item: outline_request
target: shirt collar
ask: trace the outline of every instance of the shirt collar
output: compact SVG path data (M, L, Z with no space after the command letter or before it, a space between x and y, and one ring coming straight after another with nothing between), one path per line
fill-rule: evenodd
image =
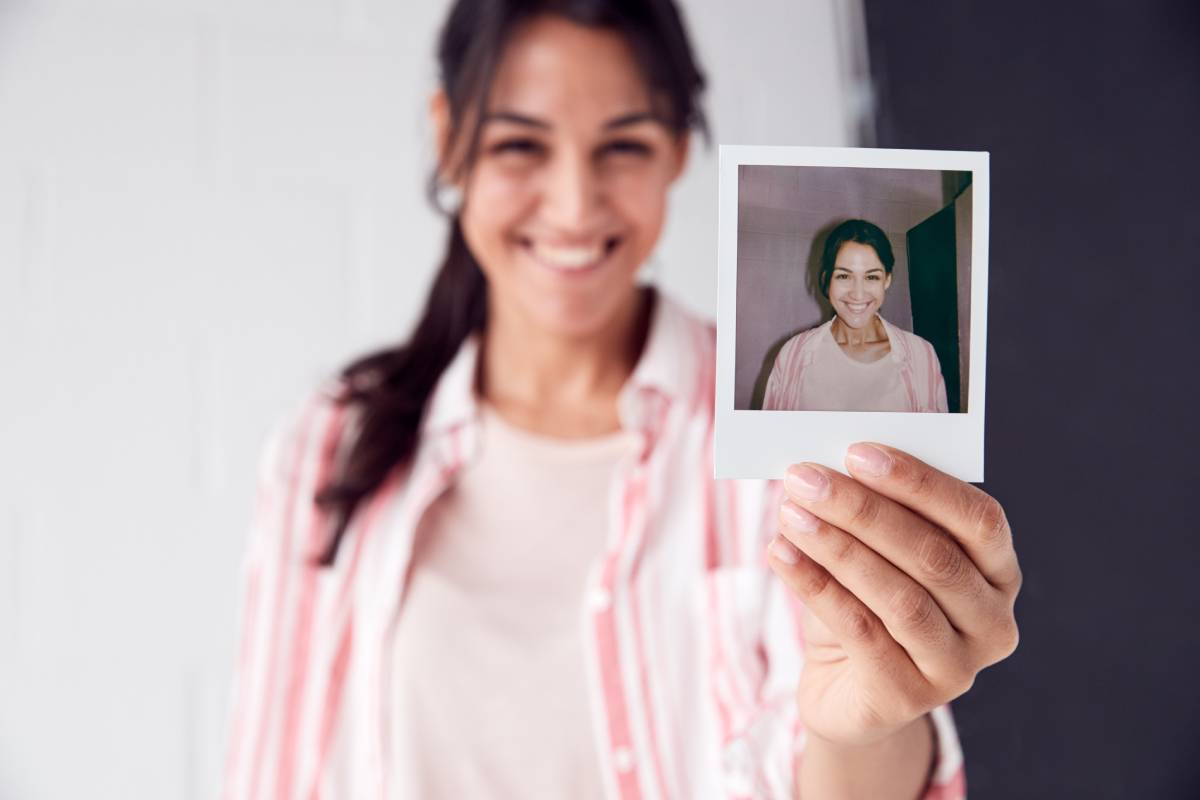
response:
M685 310L661 292L655 291L655 298L647 341L633 372L619 395L618 406L622 426L627 429L642 429L652 425L661 404L658 398L671 402L686 398L698 389L698 379L704 350L702 337L708 333L693 321ZM472 334L464 342L439 379L432 395L422 427L422 437L430 437L478 420L478 401L475 391L475 379L480 348L479 334Z
M884 327L890 343L892 356L895 360L907 363L911 360L911 352L907 338L903 335L903 331L896 326L891 324L880 315L879 317Z

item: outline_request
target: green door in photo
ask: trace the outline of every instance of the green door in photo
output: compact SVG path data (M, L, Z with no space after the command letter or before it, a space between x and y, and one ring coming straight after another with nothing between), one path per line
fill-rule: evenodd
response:
M949 412L962 412L960 393L957 258L955 206L951 203L906 232L910 295L914 333L932 343L939 360L945 383Z

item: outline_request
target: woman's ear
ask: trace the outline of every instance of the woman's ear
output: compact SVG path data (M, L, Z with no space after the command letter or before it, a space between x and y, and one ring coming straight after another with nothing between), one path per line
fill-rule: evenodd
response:
M671 178L671 182L675 181L681 176L687 165L690 151L690 147L691 135L690 131L685 131L676 137L676 162L673 166Z
M892 274L888 273L886 276L884 286L885 292L890 288L892 281Z
M451 122L449 101L443 89L439 87L432 95L429 102L429 117L434 136L434 142L439 176L443 181L448 182L451 171L448 167L450 158Z

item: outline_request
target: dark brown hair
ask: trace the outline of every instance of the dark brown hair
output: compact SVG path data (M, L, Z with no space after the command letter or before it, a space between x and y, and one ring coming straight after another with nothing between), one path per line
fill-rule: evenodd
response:
M437 380L468 336L484 327L487 303L487 285L478 264L464 240L457 213L451 215L446 252L414 331L407 343L362 357L342 369L339 403L352 408L358 421L343 465L317 493L316 502L331 521L330 538L317 563L331 566L351 518L365 498L380 487L392 469L409 463L417 447L421 420ZM437 48L441 84L448 100L453 140L467 142L461 169L467 169L473 160L491 78L507 43L519 25L543 14L558 15L577 24L616 31L628 41L655 101L661 103L667 124L680 135L693 127L707 136L707 124L698 103L705 82L694 57L680 14L672 0L460 0L452 7L442 29ZM427 186L432 203L438 207L439 177L435 169ZM471 130L462 130L469 119Z

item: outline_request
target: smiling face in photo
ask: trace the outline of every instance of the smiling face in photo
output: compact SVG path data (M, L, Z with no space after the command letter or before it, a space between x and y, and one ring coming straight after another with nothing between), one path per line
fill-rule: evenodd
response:
M465 237L488 279L492 303L541 330L565 336L589 336L632 305L637 269L648 258L662 232L668 188L681 172L686 156L686 137L675 133L657 112L630 48L618 33L542 16L523 26L506 47L489 95L475 160L466 181L462 222Z
M871 324L883 301L891 279L874 248L869 245L851 241L842 245L838 251L829 286L829 300L842 323L852 328L858 329Z

